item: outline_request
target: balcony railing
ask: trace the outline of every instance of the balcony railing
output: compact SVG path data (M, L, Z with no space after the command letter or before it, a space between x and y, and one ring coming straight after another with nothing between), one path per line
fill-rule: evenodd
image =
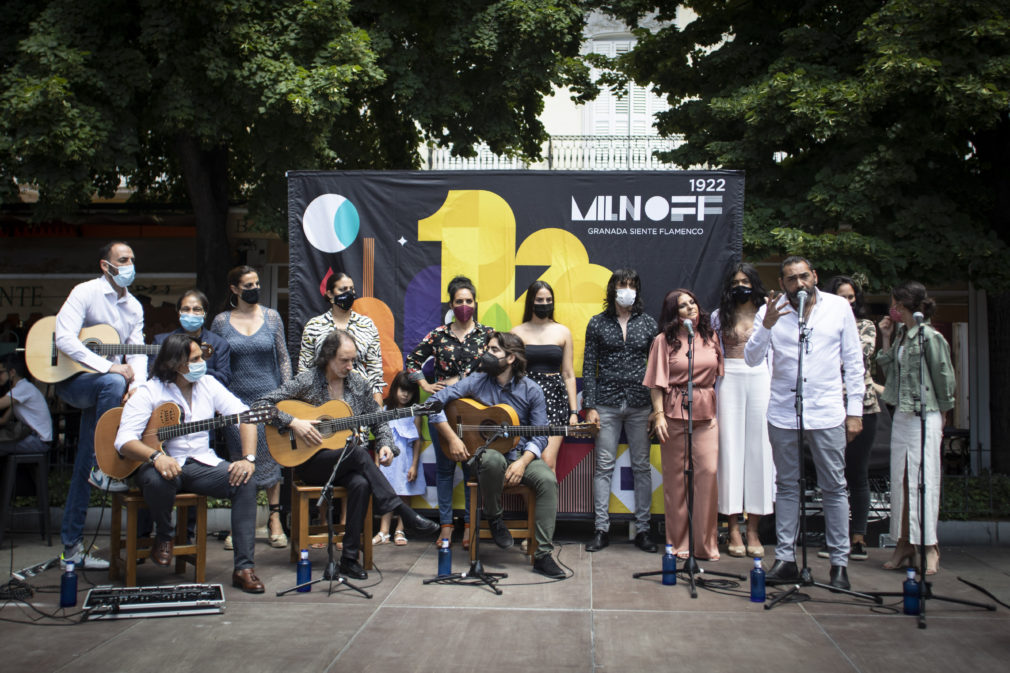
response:
M542 147L542 160L534 162L494 154L484 145L478 146L476 156L471 158L452 157L451 148L426 147L423 168L429 170L505 170L528 169L553 170L677 170L679 166L659 161L655 156L656 152L673 150L684 142L681 137L633 136L551 136Z

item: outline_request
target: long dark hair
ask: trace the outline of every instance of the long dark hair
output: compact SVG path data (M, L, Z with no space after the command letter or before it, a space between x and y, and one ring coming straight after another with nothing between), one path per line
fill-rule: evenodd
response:
M191 351L191 345L195 343L199 348L200 342L186 334L170 334L161 345L152 368L152 376L165 383L174 383L177 379L179 367L184 363L188 363Z
M415 404L419 401L419 384L415 381L411 381L406 372L401 370L394 377L390 384L387 395L384 401L386 409L394 409L400 406L397 398L397 394L400 389L407 390L410 394L410 398L405 406L411 406Z
M240 265L231 269L227 275L227 282L229 286L228 296L225 300L224 312L237 306L237 299L232 303L233 297L237 296L230 290L231 286L238 286L242 277L250 273L258 273L256 269L248 265Z
M630 310L632 314L639 314L643 312L643 307L640 277L636 270L628 268L614 270L607 284L604 305L604 311L611 316L616 316L616 296L617 284L623 282L629 282L636 291L636 298Z
M925 286L917 281L905 281L892 289L891 294L895 301L912 312L922 312L925 319L930 319L935 312L936 304L934 299L928 296Z
M714 333L711 327L709 314L702 308L693 292L686 289L680 288L668 292L664 299L660 319L660 325L665 335L668 344L676 351L680 349L681 343L678 336L682 323L679 313L679 302L681 295L686 294L694 300L698 308L699 314L695 331L703 340L707 344L711 343L714 337Z
M321 370L325 369L330 360L334 358L340 347L346 342L350 342L357 349L357 345L349 331L338 328L330 332L319 346L313 365L317 368Z
M737 263L725 277L723 285L719 308L719 316L720 328L723 332L734 329L737 318L737 311L738 305L733 297L733 288L732 283L737 273L743 273L749 280L752 290L750 301L756 308L760 308L766 302L767 294L756 268L748 263Z
M837 296L840 286L848 284L853 288L855 298L851 307L856 319L864 317L864 295L859 284L854 281L851 277L840 275L830 278L826 285L826 291Z
M515 360L512 365L512 374L513 380L517 380L521 378L526 374L527 362L524 343L520 337L509 332L494 332L490 338L496 339L504 352L506 356L510 354L515 356Z
M554 300L555 294L552 287L546 281L538 280L532 283L529 287L526 294L525 304L522 322L527 322L531 320L533 313L533 306L535 302L535 298L541 289L546 289L550 292L552 301L551 310L547 318L554 321Z
M456 293L462 289L466 289L470 291L474 300L474 310L473 319L475 323L479 322L478 317L478 306L476 289L473 283L468 277L462 275L458 275L450 280L447 287L447 291L449 302L449 310L453 310L453 303Z

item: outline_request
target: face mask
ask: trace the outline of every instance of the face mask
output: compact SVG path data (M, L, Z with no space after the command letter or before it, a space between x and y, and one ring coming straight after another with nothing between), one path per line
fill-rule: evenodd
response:
M337 295L332 298L332 303L343 310L350 310L356 298L355 290L350 290Z
M753 288L742 286L737 286L732 289L731 294L734 301L738 304L743 304L750 300L753 293Z
M202 377L207 372L207 364L204 360L197 363L189 363L189 371L182 376L189 382L194 383Z
M616 290L616 300L617 304L625 308L631 307L634 303L637 295L636 290L628 288L620 288Z
M507 367L506 358L499 358L486 350L481 356L477 367L478 371L484 372L491 376L496 376L502 372Z
M132 283L135 277L135 266L131 264L117 267L110 263L108 267L112 279L119 287L126 288Z
M205 315L197 315L189 313L180 313L179 320L182 328L188 332L193 332L201 328L205 319Z
M249 289L245 289L241 291L241 296L242 300L249 304L258 304L260 296L260 288L251 288Z
M453 307L453 312L455 317L459 322L464 323L468 322L473 315L474 311L474 307L469 305L458 305Z
M892 321L896 323L902 323L904 322L896 306L890 306L888 314Z
M542 304L533 304L532 311L538 318L549 318L553 310L553 302L550 303Z

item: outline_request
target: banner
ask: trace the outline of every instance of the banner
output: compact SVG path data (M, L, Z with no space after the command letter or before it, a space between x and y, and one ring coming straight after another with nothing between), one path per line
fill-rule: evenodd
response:
M590 318L602 310L607 280L617 268L635 268L642 278L642 298L647 312L658 319L663 297L671 288L691 288L705 309L715 309L724 275L741 258L744 175L737 171L631 172L471 171L431 172L400 171L320 172L295 171L288 173L290 262L288 339L292 358L298 357L302 325L330 308L323 295L328 274L345 271L354 281L359 298L353 309L374 319L381 337L386 382L403 367L403 359L429 331L446 320L448 307L445 289L452 276L467 275L477 287L478 321L504 331L521 322L526 289L535 279L549 282L555 292L555 319L572 330L576 375L581 376L585 328ZM569 472L582 472L593 443L566 442L557 468L560 482L563 462ZM561 489L563 511L591 511L591 482L585 495L585 484ZM612 511L628 511L619 492L623 470L615 474ZM434 474L428 480L434 504ZM566 491L575 499L566 503Z

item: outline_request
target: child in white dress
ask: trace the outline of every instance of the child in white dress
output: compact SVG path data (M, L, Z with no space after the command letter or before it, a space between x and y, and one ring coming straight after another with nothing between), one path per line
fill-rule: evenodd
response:
M395 442L400 451L389 466L379 466L397 494L406 499L411 496L425 494L426 482L419 465L421 450L421 415L389 421L388 425L392 431ZM413 405L419 401L419 388L417 383L409 380L405 372L401 371L393 378L385 403L385 408L390 410ZM390 528L392 521L393 511L381 516L380 531L373 539L373 544L385 544L390 542ZM396 546L405 546L407 541L402 524L398 516L392 539Z

